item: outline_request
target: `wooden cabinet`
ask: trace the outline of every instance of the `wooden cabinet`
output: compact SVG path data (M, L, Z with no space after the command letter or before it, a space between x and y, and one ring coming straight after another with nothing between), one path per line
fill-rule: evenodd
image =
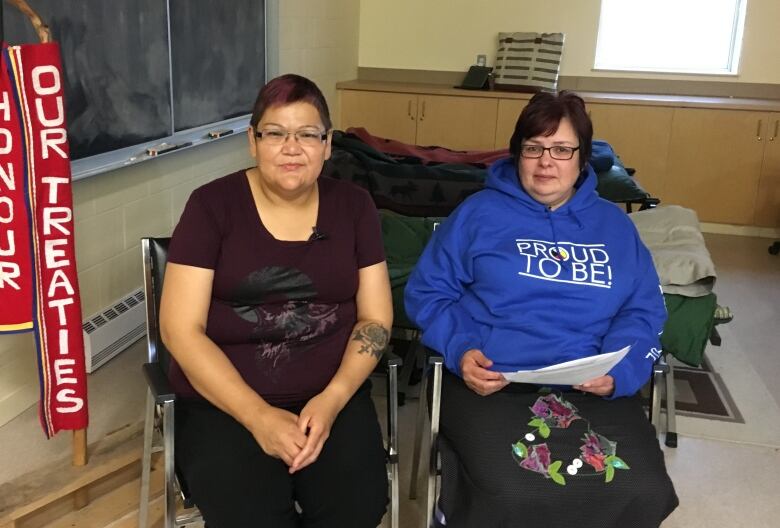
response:
M485 98L431 95L419 95L418 100L417 131L416 144L428 146L443 146L456 150L492 150L495 141L498 100L494 98Z
M672 120L674 109L668 107L613 104L588 103L587 108L592 120L594 129L594 139L601 139L610 143L626 167L635 167L637 181L653 196L661 199L662 203L668 201L665 190L667 171L667 158Z
M496 127L494 148L497 149L509 148L510 140L514 132L518 117L523 109L527 104L529 100L519 99L499 99L498 106L498 114L496 123Z
M456 96L407 94L373 91L341 90L341 128L346 129L352 127L364 127L373 135L397 140L410 144L443 146L456 150L492 150L495 140L495 127L498 103L496 98L460 97Z
M765 139L761 170L756 201L754 224L758 226L769 227L780 227L780 113L773 112L766 114L765 128L761 131Z
M415 144L417 125L417 95L413 94L349 90L341 90L341 128L345 130L351 127L363 127L376 136L393 139L410 144Z
M697 211L700 221L747 225L752 225L765 141L759 129L760 122L765 125L766 113L749 111L681 108L675 110L671 133L667 165L668 172L664 190L665 203L679 204Z

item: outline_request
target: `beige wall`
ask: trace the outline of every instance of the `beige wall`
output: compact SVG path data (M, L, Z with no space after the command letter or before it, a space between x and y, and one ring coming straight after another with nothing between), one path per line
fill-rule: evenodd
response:
M497 46L497 32L505 31L565 32L566 40L561 75L582 76L662 78L685 80L706 80L780 84L780 3L776 0L748 0L742 58L738 76L690 76L663 74L638 74L595 72L591 70L594 61L600 0L487 0L480 2L469 0L361 0L360 21L359 66L364 67L448 71L464 71L475 62L477 54L487 54L489 66L493 63Z
M164 236L170 234L191 191L207 181L250 165L252 161L247 152L245 135L238 135L213 143L79 181L73 186L77 261L83 314L86 318L142 285L139 239L143 236ZM356 78L357 73L359 0L279 0L278 11L269 16L278 16L278 43L269 43L269 53L278 54L268 60L280 73L295 72L310 77L319 85L328 99L333 116L338 116L335 82ZM0 426L37 401L38 387L34 345L30 334L0 335Z

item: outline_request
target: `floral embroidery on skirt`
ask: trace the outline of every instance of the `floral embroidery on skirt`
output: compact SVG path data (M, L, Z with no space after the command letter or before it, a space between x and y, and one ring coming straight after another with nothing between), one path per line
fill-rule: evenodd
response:
M560 472L563 460L554 460L548 442L533 443L537 438L537 434L543 439L549 438L553 429L567 429L575 420L584 420L575 406L555 393L550 393L538 398L530 409L533 415L528 425L534 428L523 437L529 444L528 446L520 439L512 445L512 455L521 468L541 474L560 485L566 485L566 479ZM592 430L588 422L587 430L582 439L579 457L573 459L566 467L566 473L572 477L603 475L607 484L613 480L616 469L625 470L629 469L628 464L616 455L617 443ZM591 467L590 471L581 471L585 464Z

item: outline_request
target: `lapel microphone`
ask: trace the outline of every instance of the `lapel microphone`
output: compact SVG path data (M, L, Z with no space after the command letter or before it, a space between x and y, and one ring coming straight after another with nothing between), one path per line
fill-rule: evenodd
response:
M319 231L317 226L313 226L312 229L312 235L311 235L309 240L312 241L326 240L328 238L327 235Z

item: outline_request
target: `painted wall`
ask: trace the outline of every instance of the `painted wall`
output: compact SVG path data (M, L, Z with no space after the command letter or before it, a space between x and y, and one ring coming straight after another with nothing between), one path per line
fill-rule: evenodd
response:
M76 182L73 189L77 260L84 318L89 317L142 285L139 239L143 236L166 236L171 233L192 190L210 180L251 165L244 135L237 136ZM269 3L269 19L279 21L271 33L276 42L269 42L269 73L298 73L312 78L324 92L334 117L339 116L335 86L336 82L355 78L357 74L358 46L359 0L279 0ZM31 334L0 335L0 427L38 400L38 386L34 347Z
M600 0L487 0L480 2L469 0L361 0L360 17L359 67L431 70L436 71L465 71L467 66L475 63L477 54L487 54L489 66L495 58L498 31L564 32L567 37L560 75L573 76L663 78L780 84L780 40L777 36L780 25L780 3L776 0L747 0L746 22L739 76L690 76L663 74L639 74L596 72L591 70L594 61L600 5Z

